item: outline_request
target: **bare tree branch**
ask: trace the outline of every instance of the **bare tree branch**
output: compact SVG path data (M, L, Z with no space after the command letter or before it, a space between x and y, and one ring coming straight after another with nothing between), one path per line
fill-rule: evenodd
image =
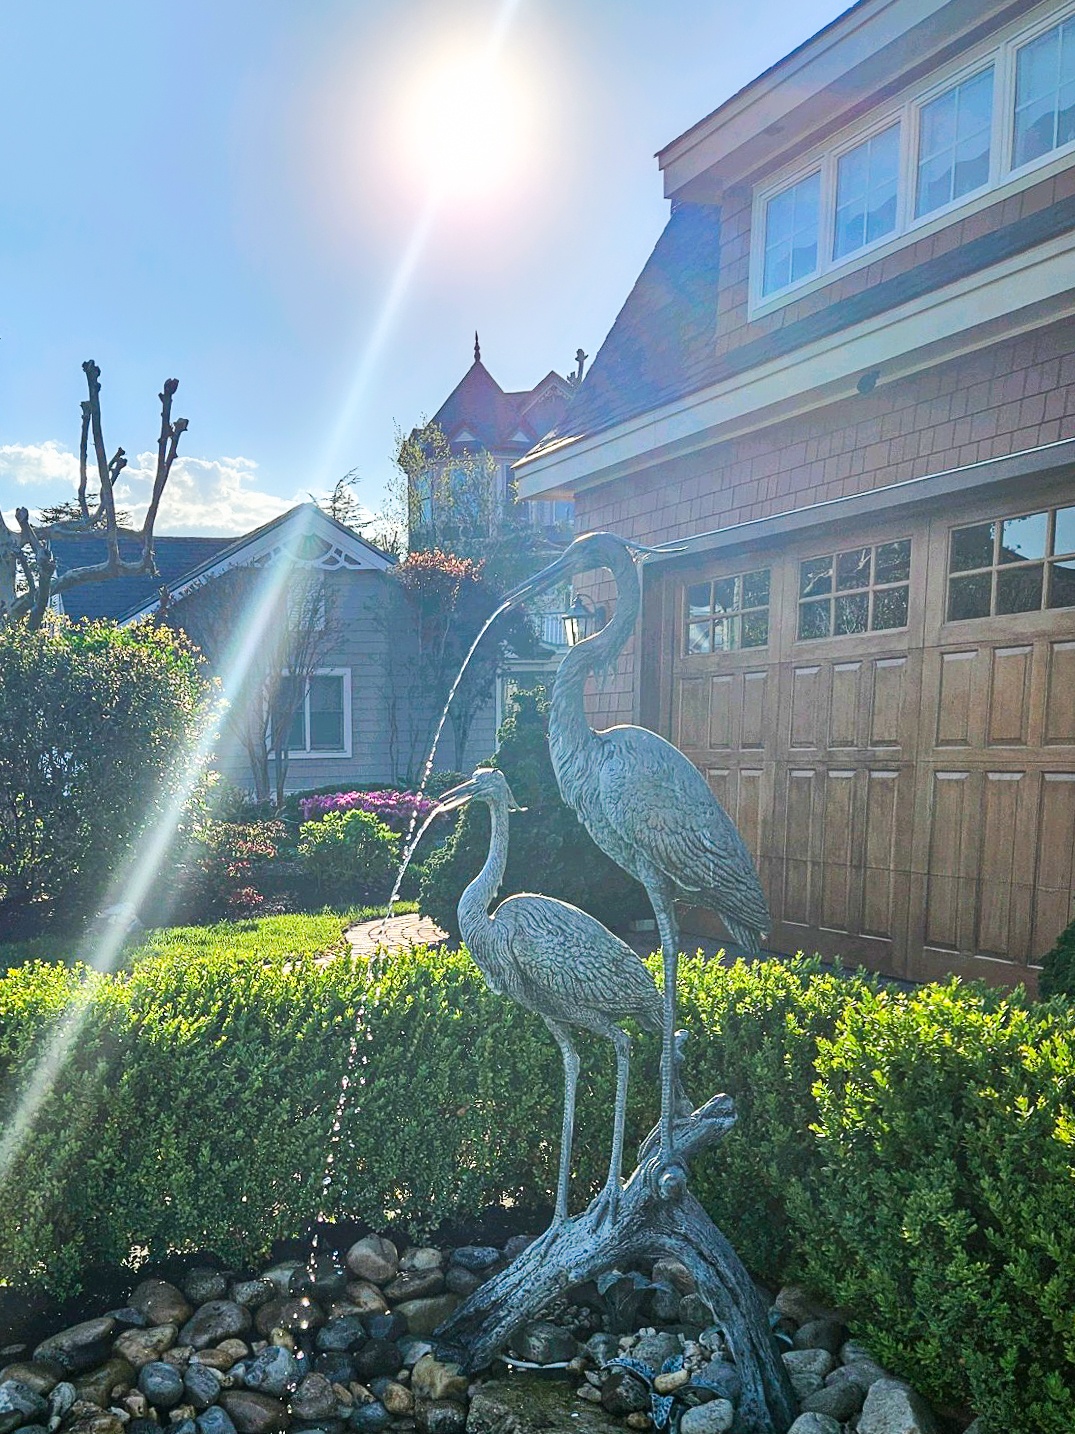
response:
M119 544L119 527L114 497L115 484L127 463L125 450L120 446L110 461L106 458L100 404L100 368L90 359L83 364L90 396L82 402L79 462L78 519L53 524L42 537L30 524L27 509L17 510L18 530L12 531L0 517L0 625L19 619L39 627L51 598L84 583L103 581L120 576L156 575L153 554L153 533L159 505L176 455L179 439L188 426L187 419L171 420L171 404L179 381L168 379L160 396L162 411L157 463L150 503L140 533L141 547L137 559L123 560ZM46 537L49 531L74 532L101 531L107 554L102 562L71 569L57 577L55 559ZM92 439L100 486L97 510L91 515L87 496L89 443ZM21 571L26 591L17 593L16 574Z

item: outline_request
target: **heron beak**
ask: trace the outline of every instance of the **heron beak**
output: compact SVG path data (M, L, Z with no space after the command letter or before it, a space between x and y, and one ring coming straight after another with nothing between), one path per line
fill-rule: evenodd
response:
M475 794L477 787L476 781L471 778L444 793L437 804L437 810L444 812L454 810L466 804Z
M570 560L571 552L570 548L549 565L504 595L504 601L513 605L520 603L540 594L559 582L571 577L576 570Z
M687 550L688 545L685 540L676 540L656 546L648 546L627 539L626 545L633 556L660 556L679 553Z

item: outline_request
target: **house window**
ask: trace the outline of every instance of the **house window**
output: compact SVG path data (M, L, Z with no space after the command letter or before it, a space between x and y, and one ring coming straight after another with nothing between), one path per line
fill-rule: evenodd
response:
M896 242L934 231L957 206L970 211L1022 190L1063 167L1075 146L1075 4L1068 3L1061 14L1028 24L1023 17L855 124L755 191L751 231L750 310L765 312L824 281L831 271L861 265L876 250L886 254Z
M689 655L700 655L743 648L765 647L768 643L769 621L770 570L762 569L690 586L686 589L685 652Z
M837 164L833 258L842 258L894 231L896 226L900 147L900 126L897 122L839 157Z
M1016 56L1016 83L1012 166L1016 168L1075 140L1075 16L1049 30L1018 50Z
M817 269L821 178L819 171L807 177L770 199L766 207L763 293L768 295L812 274Z
M952 621L1051 609L1075 607L1075 506L986 522L952 530L950 541L947 618Z
M798 639L807 640L907 627L908 615L911 539L902 539L873 546L863 546L805 560L800 565Z
M290 756L335 755L349 755L350 675L346 670L331 670L312 674L289 730L288 748Z
M994 72L991 67L951 88L922 107L919 118L920 123L917 168L916 218L930 213L985 185L989 180Z

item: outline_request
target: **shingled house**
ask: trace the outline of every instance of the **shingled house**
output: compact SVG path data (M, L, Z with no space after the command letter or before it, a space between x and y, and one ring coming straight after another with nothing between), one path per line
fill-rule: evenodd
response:
M638 719L672 738L706 774L754 850L774 914L773 947L804 948L915 979L957 974L1034 985L1036 962L1072 917L1075 892L1075 6L972 0L863 0L668 146L658 156L672 210L666 227L560 428L515 466L523 498L574 500L579 529L610 528L649 543L684 538L687 551L646 564L641 634L591 709L598 723Z

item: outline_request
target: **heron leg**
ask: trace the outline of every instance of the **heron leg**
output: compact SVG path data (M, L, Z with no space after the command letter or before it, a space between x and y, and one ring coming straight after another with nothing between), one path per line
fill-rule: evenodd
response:
M599 1223L615 1221L622 1184L622 1169L631 1041L626 1031L616 1026L611 1026L607 1033L616 1050L617 1075L612 1148L607 1182L594 1207L594 1212Z
M667 1165L672 1159L673 1137L673 1123L676 1111L677 1057L675 1034L676 1030L676 983L677 979L679 935L672 897L650 895L661 940L664 977L661 1078L660 1150L662 1163Z
M563 1057L565 1080L564 1106L555 1210L552 1229L556 1228L567 1219L567 1208L579 1062L578 1053L565 1027L545 1016L545 1023L559 1046Z

